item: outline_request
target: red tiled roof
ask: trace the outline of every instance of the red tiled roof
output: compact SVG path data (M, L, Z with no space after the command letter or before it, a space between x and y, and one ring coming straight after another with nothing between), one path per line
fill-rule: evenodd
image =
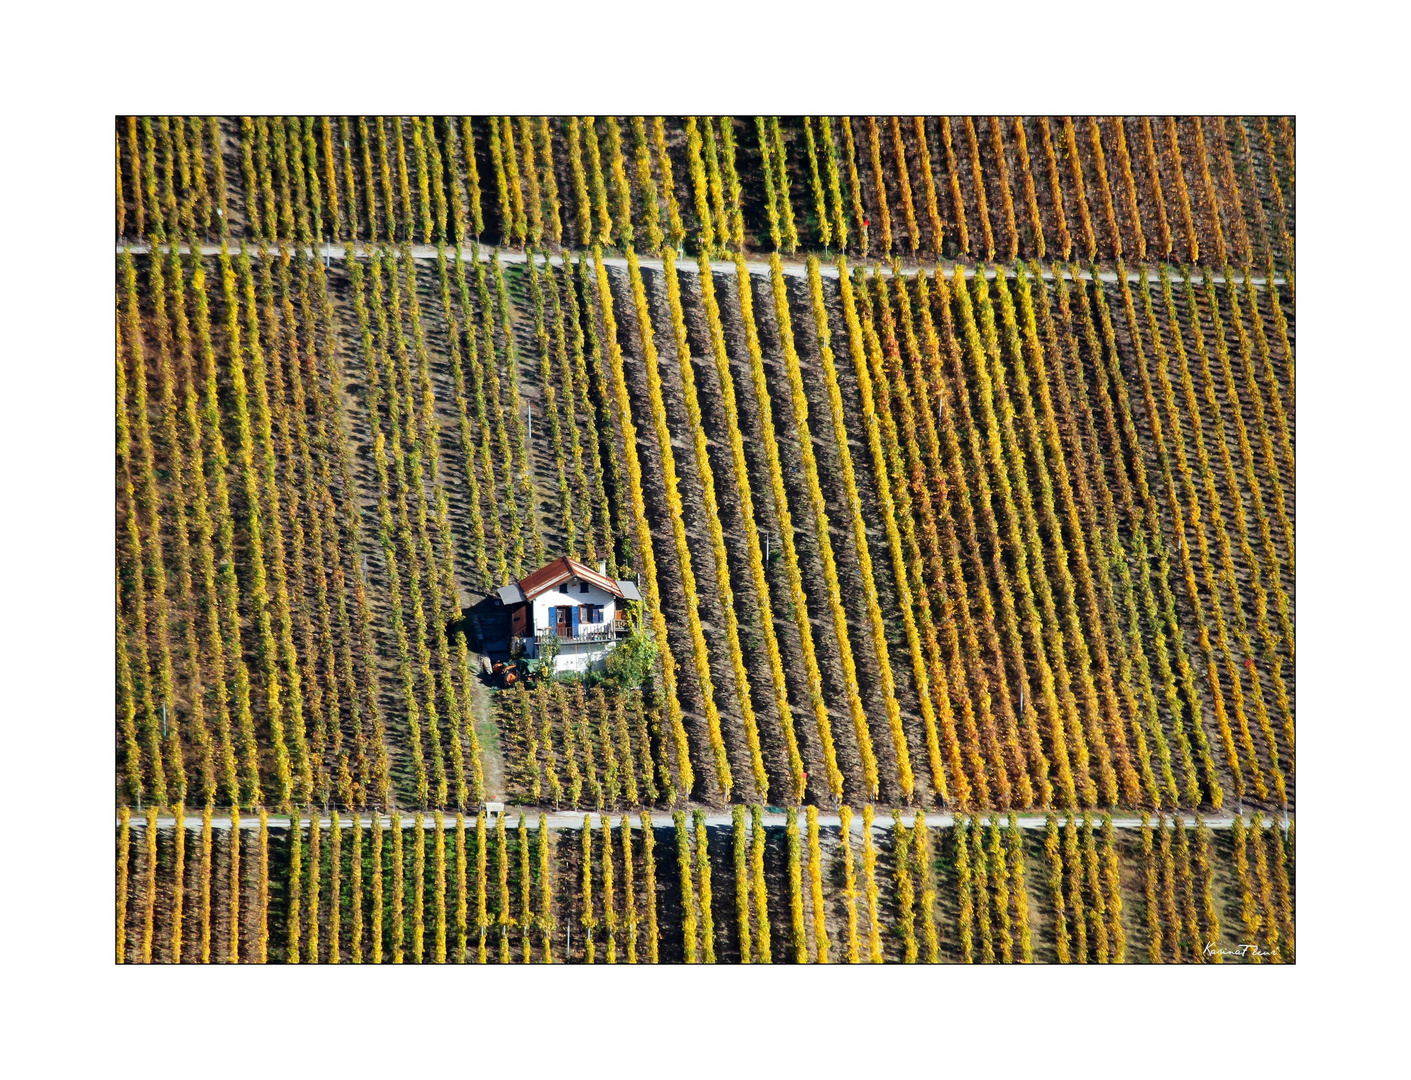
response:
M623 591L615 580L565 556L554 560L518 581L527 600L572 577L578 577L619 598L623 596Z

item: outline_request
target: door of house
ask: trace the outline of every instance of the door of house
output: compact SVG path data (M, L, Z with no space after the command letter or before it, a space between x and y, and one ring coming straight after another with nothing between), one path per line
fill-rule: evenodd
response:
M571 636L572 620L572 606L560 606L556 609L556 635L561 638L567 638Z

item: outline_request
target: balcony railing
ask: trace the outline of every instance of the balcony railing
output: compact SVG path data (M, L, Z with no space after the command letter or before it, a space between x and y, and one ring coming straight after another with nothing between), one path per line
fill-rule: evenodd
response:
M555 638L562 643L610 642L616 639L616 623L605 622L600 624L580 624L576 635L571 628L540 628L535 631L534 638L536 643Z

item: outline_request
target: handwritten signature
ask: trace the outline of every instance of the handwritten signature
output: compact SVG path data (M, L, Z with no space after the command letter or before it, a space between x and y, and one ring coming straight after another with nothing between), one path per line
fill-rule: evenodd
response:
M1246 957L1252 955L1262 958L1270 957L1271 953L1255 944L1247 943L1231 947L1220 946L1213 942L1207 942L1203 951L1206 957L1218 955L1223 957L1230 956Z

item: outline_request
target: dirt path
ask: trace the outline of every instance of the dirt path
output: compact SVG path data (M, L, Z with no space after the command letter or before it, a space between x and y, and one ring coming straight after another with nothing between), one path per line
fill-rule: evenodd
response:
M491 691L477 678L472 678L470 682L472 702L475 716L475 729L479 741L487 801L501 801L505 795L505 767L500 745L500 732L495 722Z
M602 812L592 809L546 812L546 824L551 830L582 829L585 817L590 819L592 828L598 828ZM924 818L928 828L951 828L955 823L955 816L948 813L927 813ZM529 808L506 807L505 813L515 821L522 809L527 827L537 830L539 813ZM1047 828L1047 816L1019 815L1017 821L1021 829L1040 830ZM674 827L673 815L667 811L650 814L653 829L670 829ZM1212 829L1227 829L1233 827L1235 816L1203 817L1203 824ZM775 812L761 815L764 828L784 828L787 824L787 815ZM732 816L718 813L705 815L706 828L732 826ZM1113 827L1121 829L1138 829L1143 825L1139 817L1113 817ZM838 829L842 822L837 813L819 813L819 828ZM340 818L340 827L351 828L355 818L363 827L371 827L371 815L361 814ZM892 828L891 815L878 814L873 825L873 833L884 833ZM240 821L239 828L259 830L259 816L245 814ZM290 818L284 815L268 817L269 829L288 828ZM184 821L188 830L201 830L201 814L187 814ZM214 817L212 827L216 830L230 830L229 817ZM175 817L158 815L158 829L175 827ZM146 817L135 813L130 817L129 827L145 827ZM1282 819L1266 814L1261 817L1264 828L1283 823ZM860 834L862 830L861 814L853 816L852 832ZM423 829L434 829L434 817L424 812ZM1187 828L1196 828L1195 816L1182 815L1181 819ZM401 821L403 828L414 827L414 819L408 811ZM907 813L902 816L909 828L914 821L914 815ZM319 820L323 827L330 827L331 819L323 816ZM630 819L634 829L642 827L639 818ZM301 825L308 825L312 818L300 815ZM383 825L390 828L390 818L383 817ZM1174 815L1166 817L1168 824L1176 819Z
M315 254L328 260L343 260L347 248L325 244L316 246L269 244L261 248L251 244L248 253L258 258L262 250L273 254L286 250ZM950 275L957 263L942 260L937 262L901 264L900 273L913 276L920 270L935 267ZM493 248L481 245L468 245L461 248L462 258L489 262ZM430 245L410 245L412 259L435 261L438 248ZM783 259L783 270L786 275L806 276L806 264L802 259ZM524 252L501 250L498 257L505 264L525 262L528 256ZM747 260L746 265L751 275L769 275L769 262ZM128 244L116 246L115 250L141 254L151 253L151 244ZM662 260L642 255L637 261L642 269L664 270ZM694 260L683 258L677 262L678 272L684 275L699 273ZM820 274L825 277L837 278L837 266L825 258L820 260ZM734 262L718 261L711 264L713 273L735 274ZM627 268L627 258L613 255L603 255L605 266ZM215 256L221 253L221 245L205 244L198 247L202 255ZM1100 271L1096 277L1103 282L1117 282L1118 274L1112 271ZM1143 271L1128 270L1126 275L1129 282L1136 283L1142 281ZM243 249L239 242L228 245L227 250L231 256L239 255ZM1250 275L1250 282L1256 287L1265 287L1266 277ZM973 277L978 269L970 264L961 264L967 277ZM355 254L360 256L366 254L367 246L359 242L353 245ZM1054 280L1051 269L1044 268L1039 275L1046 280ZM1157 282L1155 268L1145 271L1147 281ZM178 244L177 252L188 255L192 249L186 244ZM1286 279L1277 274L1272 280L1276 286L1285 286ZM547 258L557 265L563 264L563 255L554 255ZM1212 274L1211 279L1217 284L1225 284L1224 275ZM1083 270L1077 274L1081 279L1092 280L1091 271ZM994 278L995 270L991 267L984 270L987 277ZM400 257L400 248L386 252L392 257ZM453 247L443 249L449 257L454 253ZM869 265L869 260L857 259L858 265ZM164 252L169 245L157 245Z

